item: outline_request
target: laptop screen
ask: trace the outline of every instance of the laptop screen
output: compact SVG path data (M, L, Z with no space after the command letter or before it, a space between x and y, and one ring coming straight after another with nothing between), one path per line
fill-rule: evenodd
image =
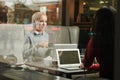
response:
M56 50L57 52L57 56L58 66L63 66L61 67L66 66L73 66L80 65L81 61L79 49L58 49Z
M54 53L55 53L55 54L52 54L51 55L55 61L56 59L57 61L56 54L56 48L57 49L77 49L77 46L79 45L75 44L52 44L53 52ZM50 44L50 46L51 46L51 45Z

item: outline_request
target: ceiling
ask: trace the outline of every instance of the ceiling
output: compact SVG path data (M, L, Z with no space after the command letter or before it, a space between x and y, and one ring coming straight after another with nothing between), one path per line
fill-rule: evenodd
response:
M3 1L11 3L22 3L28 5L39 3L47 3L58 2L60 0L0 0L1 1Z
M59 0L0 0L0 2L3 2L3 4L8 6L9 8L14 9L14 4L19 3L23 4L32 10L39 10L40 8L40 6L45 5L51 4L55 4L58 3Z

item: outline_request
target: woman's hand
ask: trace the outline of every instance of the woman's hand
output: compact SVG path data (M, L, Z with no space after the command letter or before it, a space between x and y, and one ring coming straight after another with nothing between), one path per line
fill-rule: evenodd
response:
M84 68L84 64L82 62L80 65L80 68Z
M48 42L41 42L40 41L39 46L44 48L48 47Z

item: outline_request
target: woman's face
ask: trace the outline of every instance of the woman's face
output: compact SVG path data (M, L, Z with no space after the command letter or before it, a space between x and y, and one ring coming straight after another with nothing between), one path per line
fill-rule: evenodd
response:
M46 15L42 15L40 20L38 21L37 19L35 22L35 30L39 32L43 32L45 28L47 25L47 16Z

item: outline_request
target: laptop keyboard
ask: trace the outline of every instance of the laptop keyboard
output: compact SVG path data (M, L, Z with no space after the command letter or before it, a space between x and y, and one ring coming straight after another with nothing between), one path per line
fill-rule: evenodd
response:
M75 67L61 67L62 69L71 70L78 70L83 69L77 66L78 67L73 66Z
M70 70L79 70L81 68L70 67L66 69Z

